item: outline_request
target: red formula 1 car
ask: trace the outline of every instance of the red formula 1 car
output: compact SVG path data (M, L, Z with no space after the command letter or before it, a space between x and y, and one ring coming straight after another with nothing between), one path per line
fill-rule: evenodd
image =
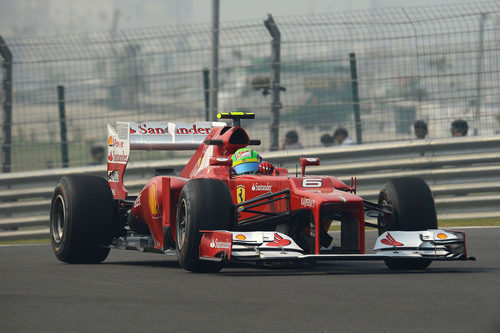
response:
M384 260L389 269L424 269L434 260L468 260L464 233L438 229L433 197L425 181L410 177L390 179L382 186L378 203L368 202L356 195L355 181L348 186L337 178L329 176L305 176L306 166L319 165L318 158L300 158L301 175L291 176L285 168L275 168L271 174L234 174L231 156L240 148L260 144L260 140L251 140L240 124L240 119L254 118L254 114L234 113L219 114L220 119L232 119L232 127L223 122L171 123L117 123L116 130L108 125L109 140L107 181L98 177L83 175L63 177L55 188L50 215L52 245L57 258L62 261L73 263L96 263L105 260L111 248L127 249L177 255L179 262L186 270L198 272L218 272L228 261L271 265L284 263L313 262L320 260ZM195 153L179 175L158 175L150 180L137 197L129 197L124 186L123 177L131 150L148 150L152 149L196 149ZM366 225L377 227L380 232L372 254L365 254L365 229ZM332 239L328 231L333 221L340 221L340 239ZM377 224L365 223L365 215L379 218Z

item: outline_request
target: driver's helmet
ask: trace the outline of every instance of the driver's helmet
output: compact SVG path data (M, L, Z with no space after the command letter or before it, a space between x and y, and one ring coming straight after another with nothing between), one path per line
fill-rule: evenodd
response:
M262 161L262 157L256 152L250 148L241 148L236 151L232 156L232 167L235 173L240 175L243 174L253 174L259 171L259 165Z

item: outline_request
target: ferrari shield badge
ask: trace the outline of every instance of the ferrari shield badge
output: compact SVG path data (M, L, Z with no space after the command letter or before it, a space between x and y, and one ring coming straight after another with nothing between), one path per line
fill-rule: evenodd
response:
M236 191L237 199L237 203L240 203L245 201L245 186L241 185L238 185Z

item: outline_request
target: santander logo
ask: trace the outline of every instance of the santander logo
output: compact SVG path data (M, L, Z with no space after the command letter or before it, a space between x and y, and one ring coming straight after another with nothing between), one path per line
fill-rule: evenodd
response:
M112 152L110 152L108 156L108 160L111 162L127 162L128 160L128 155L124 154L114 154L114 156Z
M137 129L130 127L130 134L158 135L162 135L171 134L168 129L168 127L158 126L156 127L152 125L145 123L141 123L137 125ZM210 133L211 129L210 127L198 127L195 123L193 126L185 127L180 127L176 128L176 134L181 135L200 135L198 134L206 135Z
M397 241L396 241L390 233L387 233L386 237L385 238L381 240L381 244L382 243L389 246L403 246L404 244Z
M212 248L225 249L231 249L231 242L225 241L220 241L217 239L213 240L212 241L210 244L211 249Z
M281 236L279 234L275 233L274 236L274 240L271 242L269 242L265 245L268 246L275 247L279 247L286 246L291 244L291 241L287 239L285 239Z

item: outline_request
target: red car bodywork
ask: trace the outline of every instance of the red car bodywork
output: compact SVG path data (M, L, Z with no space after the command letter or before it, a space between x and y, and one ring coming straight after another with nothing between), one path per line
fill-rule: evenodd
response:
M309 211L313 219L313 225L303 232L310 232L314 239L313 253L320 254L320 229L327 231L333 219L323 218L321 208L326 206L349 214L356 221L357 237L354 253L365 254L364 219L365 214L363 200L355 194L355 186L348 186L337 178L328 176L320 176L308 177L303 175L307 160L302 160L302 176L291 176L285 168L277 168L272 175L233 175L230 163L230 157L236 150L252 143L244 129L238 126L225 126L223 127L214 127L178 176L158 176L151 179L137 197L132 209L132 214L148 226L154 241L154 247L159 250L166 247L165 239L175 239L176 235L175 225L177 206L180 193L185 184L192 178L210 178L222 180L228 185L235 205L255 198L267 193L275 193L289 189L289 200L278 200L263 204L254 210L275 213L294 211ZM108 165L108 175L116 170L119 175L117 179L109 182L115 199L126 200L127 192L123 184L123 176L127 163L114 163L111 155ZM253 213L243 212L239 216L239 221L251 218ZM109 145L121 145L110 137ZM310 160L317 165L319 161Z

